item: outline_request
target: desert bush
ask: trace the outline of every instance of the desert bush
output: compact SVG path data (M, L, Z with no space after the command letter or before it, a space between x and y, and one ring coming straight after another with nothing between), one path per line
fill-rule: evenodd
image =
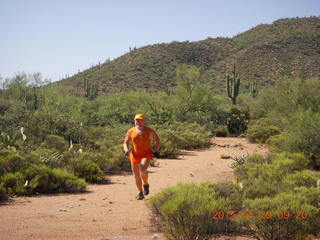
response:
M221 126L217 126L216 130L215 128L213 132L214 133L216 137L227 137L229 135L227 126L224 126L220 125Z
M282 153L280 154L275 154L265 158L261 156L257 155L249 156L245 158L245 162L235 166L235 173L238 180L243 182L243 193L246 198L252 199L267 196L274 196L280 192L286 191L290 189L288 184L283 182L283 179L290 174L303 170L306 166L308 160L301 154Z
M2 151L0 151L0 176L1 176L6 173L13 173L17 172L22 171L27 168L29 164L25 157L23 157L17 153L12 151L6 150Z
M63 153L60 152L56 149L50 149L40 148L35 151L32 153L37 155L42 163L51 168L62 168L66 165L67 161L64 156Z
M4 185L0 184L0 202L3 201L9 200L8 199L8 195L6 189L2 186Z
M258 119L263 117L267 117L271 113L279 118L285 117L289 116L297 111L302 108L302 109L306 110L310 108L313 112L319 112L319 99L317 96L319 95L320 91L319 83L317 79L306 79L306 80L287 78L289 77L285 77L277 80L275 85L262 90L256 99L256 100L251 102L250 107L250 115L252 119Z
M176 158L180 151L179 152L178 142L178 138L175 131L170 129L165 129L161 130L158 130L157 133L160 139L161 143L161 147L159 153L161 157L170 158Z
M237 190L231 186L231 183L226 183L222 186L218 183L213 183L207 182L200 185L190 184L183 184L181 183L173 187L165 189L155 195L150 199L149 204L161 229L165 232L166 236L170 239L184 239L188 240L195 239L200 239L214 233L224 233L234 231L237 227L237 225L227 218L223 218L217 219L212 215L215 210L226 212L231 209L239 207L239 198L237 194ZM227 199L226 195L230 194L231 199Z
M315 232L315 223L316 225L320 215L320 210L306 201L307 200L305 196L296 192L284 192L272 197L267 197L244 201L244 211L250 212L242 220L248 223L248 224L256 233L259 238L267 240L272 239L280 240L303 239L309 234ZM315 192L312 189L308 191ZM319 196L320 190L317 190Z
M26 186L26 194L45 193L52 193L73 192L80 192L85 190L86 182L82 179L80 179L64 170L58 169L52 169L44 165L32 165L25 170L25 179L29 182Z
M171 158L175 158L178 154L180 149L184 149L188 150L198 148L208 147L211 143L210 142L210 138L211 134L202 127L196 123L189 124L178 122L173 122L173 123L162 126L161 127L156 125L152 126L156 131L159 136L161 143L161 147L159 152L161 157Z
M263 157L262 155L258 154L252 154L239 158L239 161L236 161L231 165L238 180L239 181L241 181L248 178L248 172L251 167L255 167L257 165L259 166L263 164L267 164L271 162L271 160L267 157Z
M83 159L77 158L71 158L69 161L68 165L68 169L76 176L80 178L82 178L89 182L95 183L99 183L103 182L104 178L104 174L103 172L97 164L91 161Z
M213 195L214 200L215 199L224 199L224 208L227 210L240 211L242 208L242 191L239 187L239 186L231 182L221 182L215 183L217 182L206 181L208 182L203 182L201 185L205 186ZM227 224L230 223L227 220Z
M288 123L286 128L280 135L280 136L271 140L271 141L278 149L282 151L295 152L300 152L304 153L309 160L309 168L320 169L320 136L319 129L320 113L315 113L310 110L302 111L303 110L295 112L289 120L290 124Z
M126 124L132 123L133 118L135 113L142 112L148 116L149 116L149 112L147 103L151 97L151 95L145 92L139 91L134 91L136 92L130 91L132 92L124 92L114 93L104 98L104 102L99 108L96 114L96 121L98 125L103 126L110 126L115 123Z
M227 122L228 131L229 133L234 135L238 135L245 132L247 129L247 125L249 118L249 114L248 109L232 106L229 111Z
M277 168L283 172L283 174L290 173L292 173L296 171L300 171L305 169L308 165L308 159L301 153L300 153L280 152L282 153L277 153L270 155L270 158L272 162L276 167Z
M265 143L268 139L270 137L276 135L280 133L280 129L276 126L274 125L270 119L265 118L261 118L248 126L247 135L246 135L250 143Z
M0 178L3 187L5 188L8 195L19 195L24 194L25 191L24 186L24 178L22 173L21 172L17 172L15 173L7 173Z
M105 171L119 170L130 171L131 171L131 163L129 158L125 156L123 150L123 145L121 144L117 144L119 145L116 145L107 149L107 150L104 154L106 161L105 165L104 166Z
M182 149L186 149L189 150L197 148L208 147L210 144L210 138L211 134L207 131L206 132L205 128L196 123L189 123L189 124L178 122L173 122L173 123L167 126L166 128L174 131L176 136L176 140L178 145L178 148Z
M243 180L243 193L245 198L253 199L259 197L268 196L272 196L276 195L279 191L283 191L283 187L281 181L282 177L282 171L281 171L270 164L262 164L260 165L256 164L252 164L247 166L247 174L246 179Z
M316 187L317 185L317 181L320 180L320 176L318 173L318 176L312 175L309 173L305 171L297 171L284 177L283 182L283 184L287 185L286 188L288 189L292 189L296 187L309 187L307 188Z
M63 137L55 135L47 135L45 139L43 143L42 143L40 147L46 149L54 149L60 152L61 153L67 150L68 148L68 143Z

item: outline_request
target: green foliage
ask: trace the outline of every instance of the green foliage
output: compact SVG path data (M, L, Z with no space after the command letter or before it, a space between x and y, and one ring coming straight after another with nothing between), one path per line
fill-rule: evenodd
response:
M289 184L290 176L287 180L283 180L291 174L293 174L298 171L302 171L307 165L308 160L301 154L280 153L282 154L275 154L266 158L256 154L247 156L244 160L237 164L234 164L234 171L238 181L242 181L244 189L243 188L243 193L246 198L255 199L253 198L268 196L274 196L281 192L291 189L292 185ZM303 182L303 179L298 181Z
M218 137L226 137L230 134L228 134L228 130L227 126L221 126L221 125L217 127L214 131L215 136Z
M320 180L320 176L318 173L318 177L309 173L305 171L297 171L284 177L283 182L286 186L287 184L288 189L292 189L296 187L305 187L309 188L313 187L317 187L317 181Z
M74 192L79 192L84 191L86 186L86 182L82 179L80 179L69 173L64 170L58 169L51 169L43 165L33 165L25 170L25 179L29 181L26 187L26 193L30 194L39 193L51 193Z
M104 165L105 172L106 171L111 171L115 170L120 171L118 170L130 171L131 169L131 165L130 160L126 157L124 156L123 149L123 145L121 144L117 144L119 145L116 145L107 149L105 156L106 162Z
M3 201L9 200L8 199L8 195L6 189L2 186L4 185L0 184L0 202Z
M176 158L180 152L178 146L178 138L176 132L172 129L164 129L162 130L158 130L157 133L160 139L161 143L161 147L159 153L161 157L170 158Z
M42 163L52 168L63 168L66 164L67 161L66 160L63 154L56 149L50 149L38 148L34 153L38 155L36 156L39 156L41 163Z
M68 164L68 168L69 167L71 172L76 176L80 178L84 178L87 181L95 183L100 183L104 181L104 174L103 172L97 164L91 161L77 158L71 158Z
M314 233L315 229L319 222L320 210L308 202L306 196L298 192L284 192L286 193L281 193L274 197L269 197L259 198L252 200L244 200L244 211L256 213L251 217L252 215L246 219L244 219L248 224L256 233L259 237L266 240L271 239L287 240L296 239L304 239L310 233ZM319 201L320 192L317 188L318 200ZM312 188L310 191L313 192Z
M320 107L320 101L318 97L317 97L320 93L319 79L305 79L305 80L297 78L282 77L276 81L274 86L263 89L259 95L255 100L251 102L250 107L250 114L253 119L270 116L277 119L287 119L291 117L291 115L298 111L300 108L305 110L310 109L314 112L320 112L319 105ZM285 126L288 122L284 122Z
M205 130L205 129L198 124L195 123L189 124L178 122L174 122L169 125L162 126L158 130L156 125L155 129L158 134L161 141L160 156L163 157L176 157L180 149L192 150L191 149L207 147L210 145L210 133Z
M237 188L230 183L222 183L222 186L218 183L207 182L201 185L189 184L183 184L181 183L173 187L165 189L153 196L149 201L149 205L155 215L157 223L158 223L169 239L184 239L188 240L195 239L200 239L214 233L223 233L235 231L237 227L237 225L227 218L219 219L212 219L212 211L217 210L227 211L231 208L235 208L239 207L239 192Z
M0 176L1 176L7 173L13 173L17 172L22 171L27 168L29 164L26 160L26 158L25 158L20 155L16 153L11 151L6 150L4 151L0 151Z
M305 111L297 111L290 119L290 125L287 126L284 132L281 133L282 137L280 138L283 140L282 145L278 145L278 148L285 151L296 152L303 152L310 160L309 167L316 169L320 169L320 136L319 129L320 113L315 113L310 110Z
M184 100L187 101L191 102L192 100L195 89L200 85L201 77L200 69L195 66L183 64L179 65L176 69L176 80L177 86L176 91L179 97Z
M2 186L5 188L8 195L20 195L25 193L24 184L25 183L23 175L21 172L18 172L14 173L8 173L2 176L0 179L2 183Z
M227 114L226 124L227 124L229 134L238 135L245 132L247 128L247 125L249 116L247 109L243 109L238 107L232 106Z
M43 143L42 143L40 147L43 148L52 149L56 150L60 152L63 152L67 150L68 148L68 143L63 137L55 135L47 135Z
M247 133L246 135L249 142L254 143L264 143L272 136L276 135L280 133L280 129L278 127L274 126L272 120L265 118L261 118L249 124Z

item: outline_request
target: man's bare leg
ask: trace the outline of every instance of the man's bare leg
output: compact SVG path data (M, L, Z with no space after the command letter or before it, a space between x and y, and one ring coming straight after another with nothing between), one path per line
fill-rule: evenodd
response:
M132 171L134 175L135 179L136 185L140 193L143 192L142 186L142 182L140 174L140 164L134 164L131 162Z
M149 165L150 161L151 160L147 158L143 158L140 165L140 175L142 179L144 185L148 185L148 174L147 169Z
M147 169L150 163L150 159L146 158L142 159L140 166L140 174L143 181L143 183L144 195L148 195L149 193L148 175Z

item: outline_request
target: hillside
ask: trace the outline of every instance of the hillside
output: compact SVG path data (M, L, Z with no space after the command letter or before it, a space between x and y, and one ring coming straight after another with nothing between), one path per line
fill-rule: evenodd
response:
M233 62L237 64L243 86L247 85L253 80L257 80L260 85L272 84L275 79L284 76L307 78L313 77L320 78L320 17L305 18L282 19L270 24L261 24L232 38L209 38L205 40L194 42L174 42L151 45L133 50L114 60L98 65L58 82L79 92L83 91L84 81L97 85L101 93L107 93L111 91L133 89L165 90L174 85L175 69L179 64L191 64L201 67L203 71L203 79L211 84L218 90L224 90L226 74L230 73Z

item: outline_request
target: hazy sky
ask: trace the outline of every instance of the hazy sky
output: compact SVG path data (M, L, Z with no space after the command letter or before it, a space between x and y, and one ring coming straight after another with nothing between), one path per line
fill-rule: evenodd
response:
M232 37L259 24L272 22L280 18L320 16L320 0L162 0L44 0L0 0L0 74L3 78L12 77L19 72L33 73L40 72L46 78L50 78L54 81L68 73L72 75L79 70L87 69L93 64L118 57L127 52L130 47L140 47L157 43L168 43L172 41L196 41L205 39L209 37Z

